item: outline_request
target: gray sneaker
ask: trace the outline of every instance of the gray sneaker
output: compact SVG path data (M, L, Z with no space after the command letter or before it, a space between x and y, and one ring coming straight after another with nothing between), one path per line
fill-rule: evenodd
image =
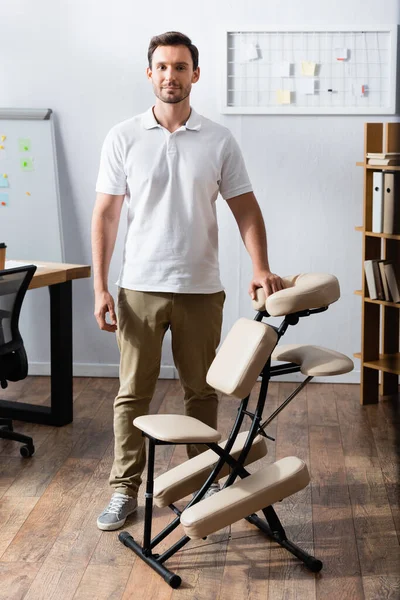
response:
M220 486L218 482L213 482L210 487L205 494L202 499L203 500L215 494L220 491ZM199 492L195 492L193 495L193 498L197 493Z
M137 510L137 499L121 493L115 492L112 496L109 504L105 510L100 515L97 520L97 526L100 530L109 531L115 530L123 526L128 516Z

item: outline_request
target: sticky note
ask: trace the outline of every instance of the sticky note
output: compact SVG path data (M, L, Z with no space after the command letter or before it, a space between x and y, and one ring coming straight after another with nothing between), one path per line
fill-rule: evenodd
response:
M33 159L29 157L24 158L20 159L20 165L22 170L25 171L32 171L34 170Z
M0 145L0 150L4 150L4 146L2 145Z
M31 196L31 193L29 192L25 192L27 196Z
M31 143L30 139L26 138L20 138L18 141L19 147L19 151L21 152L25 152L30 151L31 147Z
M3 207L9 206L9 194L7 193L0 193L0 208Z
M277 90L277 103L280 104L290 104L291 102L291 92L287 90Z
M302 75L307 76L313 76L315 75L316 63L308 61L302 61L301 66L301 71Z
M4 174L4 175L0 177L0 188L8 188L9 186L9 182L7 174Z
M346 48L336 48L335 51L335 56L336 60L343 61L347 60L348 56L348 49Z
M290 77L291 63L287 61L282 61L280 62L274 63L272 67L272 72L274 77Z
M259 55L257 47L254 43L242 42L241 41L240 47L240 51L242 59L243 60L253 60L258 59Z
M296 89L299 93L304 94L314 94L315 92L315 79L313 78L309 78L311 79L305 78L307 79L299 79Z
M3 135L1 135L1 138L0 138L3 143L5 141L7 136Z

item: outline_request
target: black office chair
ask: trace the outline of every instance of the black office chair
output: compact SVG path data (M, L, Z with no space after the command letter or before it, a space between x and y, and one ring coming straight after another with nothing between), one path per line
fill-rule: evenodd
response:
M18 326L20 311L25 294L36 269L34 265L21 267L5 270L0 270L0 385L4 390L8 385L8 381L17 381L25 378L28 373L28 363L23 341ZM23 457L31 457L35 450L32 438L13 431L12 419L0 418L0 438L17 441L23 443L20 452Z

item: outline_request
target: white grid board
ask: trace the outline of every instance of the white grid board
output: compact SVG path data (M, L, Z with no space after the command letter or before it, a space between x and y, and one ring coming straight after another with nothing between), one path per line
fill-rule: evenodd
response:
M358 30L302 31L287 30L261 31L253 30L227 31L225 39L224 104L222 113L256 114L394 114L396 110L396 84L397 26ZM312 75L304 73L303 68L311 69Z

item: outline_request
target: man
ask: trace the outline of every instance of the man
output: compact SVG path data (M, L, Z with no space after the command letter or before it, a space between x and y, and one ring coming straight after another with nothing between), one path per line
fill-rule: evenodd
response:
M92 225L95 314L100 329L116 333L120 352L120 388L114 404L115 457L110 476L110 484L114 490L110 503L96 521L101 530L117 530L137 507L137 493L145 463L145 448L141 432L131 425L135 417L147 413L159 374L163 336L171 328L173 357L184 391L185 414L195 417L214 428L217 424L217 394L206 382L206 374L219 344L225 295L219 276L218 253L218 232L215 203L219 192L226 201L234 215L253 264L254 273L248 293L254 298L256 288L263 287L267 295L283 288L282 281L269 269L264 222L250 183L239 147L228 129L197 114L191 107L189 98L192 85L199 80L198 51L187 36L174 31L152 38L149 46L147 75L156 96L155 107L112 128L103 145L96 189L97 195ZM118 282L117 318L113 299L108 289L108 273L124 198L128 204L128 222L123 261ZM188 446L188 456L193 457L205 447Z

